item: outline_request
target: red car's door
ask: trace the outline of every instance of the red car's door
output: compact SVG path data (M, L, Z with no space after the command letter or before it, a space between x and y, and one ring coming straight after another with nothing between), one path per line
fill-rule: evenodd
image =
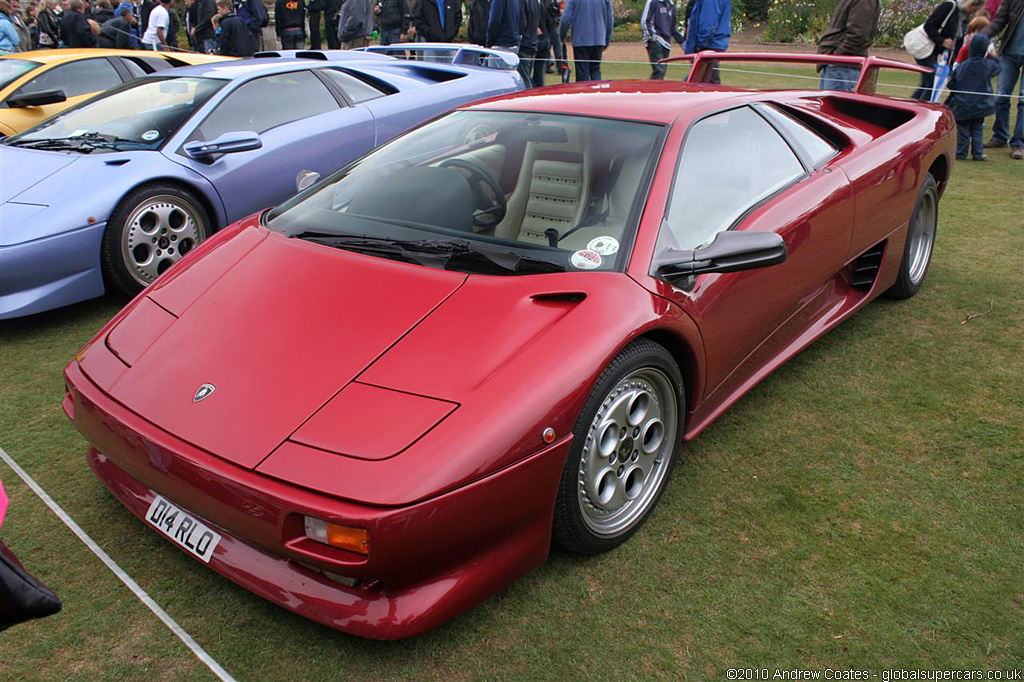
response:
M742 272L700 275L682 287L671 287L670 297L692 316L702 333L706 359L705 399L716 403L760 378L780 351L795 341L828 304L833 277L844 267L854 218L850 186L843 172L832 172L827 163L837 151L810 130L802 128L811 138L802 144L786 126L803 126L772 107L740 107L708 116L693 124L685 137L656 252L669 248L692 249L711 241L718 232L728 229L774 231L782 235L789 252L785 264Z

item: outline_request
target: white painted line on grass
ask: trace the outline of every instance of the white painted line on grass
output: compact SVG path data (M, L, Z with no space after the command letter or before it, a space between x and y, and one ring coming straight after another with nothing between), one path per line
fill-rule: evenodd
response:
M221 680L228 682L235 682L234 678L226 671L164 610L122 569L84 531L1 447L0 457L42 500L115 575L192 651L192 653L200 660Z

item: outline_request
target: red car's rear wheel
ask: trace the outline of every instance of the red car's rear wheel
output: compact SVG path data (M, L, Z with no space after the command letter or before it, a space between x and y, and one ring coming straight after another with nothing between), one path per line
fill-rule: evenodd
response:
M930 262L936 233L938 213L938 186L931 173L926 173L916 201L914 211L909 221L907 237L896 283L887 292L891 298L905 299L915 295L922 285Z
M628 346L605 369L591 393L574 429L574 444L564 468L556 502L554 534L557 543L568 550L587 554L607 551L622 543L635 532L648 516L663 492L680 444L679 430L684 412L683 382L675 361L663 347L643 339Z

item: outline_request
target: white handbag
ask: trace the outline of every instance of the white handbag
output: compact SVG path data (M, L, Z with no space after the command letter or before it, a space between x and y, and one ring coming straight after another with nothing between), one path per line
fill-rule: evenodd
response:
M924 28L924 24L920 24L909 31L904 35L903 45L905 49L910 55L916 59L925 59L931 56L935 49L935 44L927 34ZM952 7L940 27L940 32L942 31L952 15L956 13L957 7L956 2L951 2Z

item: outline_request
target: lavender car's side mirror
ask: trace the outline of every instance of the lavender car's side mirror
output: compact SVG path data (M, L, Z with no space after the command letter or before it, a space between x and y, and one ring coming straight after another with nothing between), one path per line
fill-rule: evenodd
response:
M249 131L226 132L213 141L201 141L197 140L186 143L183 148L184 153L192 159L200 161L209 161L216 155L254 150L262 147L262 141L257 133Z

